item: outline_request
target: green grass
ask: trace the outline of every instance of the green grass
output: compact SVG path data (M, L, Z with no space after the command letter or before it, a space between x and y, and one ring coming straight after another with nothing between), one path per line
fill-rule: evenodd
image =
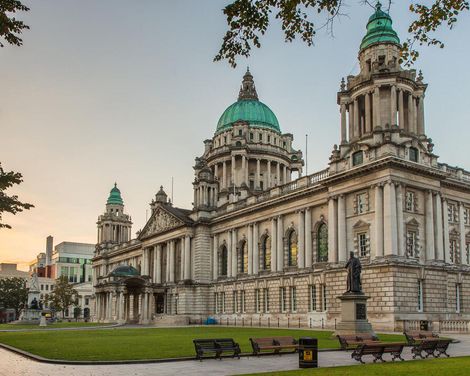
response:
M30 330L39 329L59 328L78 327L82 327L103 326L107 324L78 322L58 322L53 324L48 324L47 327L39 327L39 323L35 324L0 324L0 330L11 329L32 329Z
M365 375L370 376L432 376L436 375L441 376L465 376L469 375L470 361L470 357L455 358L435 359L423 361L408 361L391 363L391 362L375 364L369 364L358 366L352 366L328 368L308 369L292 371L263 373L255 375L303 376L304 375L327 376L361 376Z
M326 331L298 330L259 328L193 327L183 327L181 328L103 329L76 331L54 331L0 332L0 342L16 347L46 358L74 360L117 360L170 358L194 356L194 349L192 340L196 338L221 338L225 337L234 338L240 345L243 352L251 352L250 337L262 337L286 335L296 337L311 336L319 339L319 348L339 348L338 341L332 337L332 332ZM400 335L380 335L381 340L388 341L404 341L404 337Z

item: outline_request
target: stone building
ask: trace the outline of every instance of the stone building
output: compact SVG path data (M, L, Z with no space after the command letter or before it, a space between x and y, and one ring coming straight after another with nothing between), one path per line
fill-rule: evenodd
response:
M389 15L380 9L380 3L370 19L359 52L360 73L342 80L337 97L340 112L339 145L334 146L327 169L302 177L302 153L293 148L293 135L282 132L274 113L259 100L251 73L245 74L237 101L224 111L212 139L204 141L204 154L195 161L194 200L192 211L173 207L162 188L151 203L152 215L136 239L130 239L130 218L125 212L119 189L113 188L104 214L98 221L98 242L93 263L97 321L134 321L144 323L186 323L190 320L212 316L219 320L236 319L266 325L267 320L298 322L307 325L333 327L340 314L338 296L346 290L344 265L351 250L359 257L363 265L362 286L369 298L367 315L375 329L401 329L405 322L453 323L470 317L470 173L439 162L425 128L424 100L427 87L421 73L400 66L400 42Z

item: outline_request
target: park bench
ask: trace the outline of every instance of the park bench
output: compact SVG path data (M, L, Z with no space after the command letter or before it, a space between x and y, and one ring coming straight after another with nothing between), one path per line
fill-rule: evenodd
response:
M450 339L439 339L436 338L432 339L427 339L420 341L416 342L413 346L411 350L414 359L419 356L421 359L427 358L431 355L436 358L441 356L439 355L445 355L449 358L449 354L446 352L451 341ZM423 351L426 354L423 357Z
M202 361L204 354L214 354L215 358L221 359L222 354L227 352L232 353L232 357L236 356L240 359L240 353L241 351L238 343L236 343L233 339L229 338L225 338L221 339L194 339L193 342L195 346L196 358Z
M355 349L351 355L352 358L364 364L365 363L361 358L366 355L370 355L374 356L374 363L379 360L385 362L383 358L384 354L392 354L392 362L396 359L404 360L401 356L405 343L385 343L381 342L379 343L369 342L361 344Z
M365 334L357 335L337 335L342 350L346 350L355 348L359 345L366 343L372 342L374 343L379 341L378 337L374 335L363 333Z
M249 338L251 343L254 355L259 355L263 351L274 351L272 352L278 354L284 349L297 351L298 347L298 343L296 339L292 337L288 336L283 336L281 337L253 338Z
M409 345L413 345L418 342L425 340L434 340L440 337L435 333L431 331L405 331L404 334L406 338Z

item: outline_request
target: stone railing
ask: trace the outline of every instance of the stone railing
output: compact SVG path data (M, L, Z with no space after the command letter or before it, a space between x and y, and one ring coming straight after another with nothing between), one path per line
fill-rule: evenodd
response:
M464 169L456 167L453 167L446 164L438 164L438 168L442 171L447 173L450 177L455 179L464 181L470 183L470 172L464 170Z
M467 320L443 320L439 321L439 332L448 332L463 333L467 333L469 330L469 324L470 322Z

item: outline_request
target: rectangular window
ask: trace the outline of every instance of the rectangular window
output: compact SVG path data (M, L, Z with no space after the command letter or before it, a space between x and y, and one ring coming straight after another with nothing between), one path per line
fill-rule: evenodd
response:
M409 149L409 155L410 161L417 162L418 162L418 160L419 154L418 149L412 147L410 148Z
M269 143L271 139L269 135L267 137L267 142Z
M287 300L286 293L286 289L285 287L281 287L280 290L280 311L284 313L287 309L287 303L286 298Z
M225 297L225 292L221 292L220 295L221 293L221 302L222 306L221 307L221 312L224 313L226 312Z
M264 311L265 313L269 313L270 311L270 303L269 294L269 290L268 288L264 288L263 290L264 294Z
M406 192L406 196L405 207L406 211L413 212L415 211L415 201L416 203L415 197L415 193L410 191L408 191Z
M40 289L41 291L44 290L44 286L45 285L41 284Z
M358 235L357 242L358 240L359 255L362 257L367 256L368 252L367 251L367 238L366 233L360 233Z
M353 166L355 166L359 165L363 163L363 153L362 151L358 151L353 154Z
M237 313L239 312L238 301L238 291L233 291L233 313Z
M309 302L310 300L310 305L309 310L312 312L317 311L317 292L316 285L311 285L310 288L310 297Z
M408 257L418 257L417 252L416 245L416 241L417 235L415 231L407 231L407 238L406 236L407 242L407 251Z
M245 294L245 290L241 290L240 292L240 296L241 304L240 302L241 308L241 312L244 313L246 312L246 307Z
M240 128L239 132L239 136L242 136L243 134L243 132Z
M214 295L214 300L215 312L216 314L220 313L220 306L219 293L216 292Z
M261 143L263 138L261 132L259 135L259 140Z
M456 287L455 291L456 295L456 313L460 313L461 309L461 284L456 284L455 287Z
M466 225L470 225L470 209L468 208L464 208L464 224Z
M254 138L254 134L252 133L250 133L250 140L253 140Z
M291 287L290 291L291 295L291 311L293 312L297 312L297 302L296 291L296 287Z
M89 298L85 298L85 305L89 305Z
M366 193L362 193L357 195L356 194L357 206L357 214L362 214L366 212L367 210L367 202Z
M45 285L46 289L47 292L49 289L49 285Z
M422 280L418 280L418 304L417 308L418 312L423 312L423 282Z
M450 242L450 261L454 263L457 263L458 261L456 256L457 246L457 242L455 239L451 239Z
M259 289L256 289L255 292L255 309L256 313L260 313L261 311L260 291Z
M458 212L456 206L453 204L449 204L448 207L448 221L451 222L455 223L458 222Z
M322 287L322 309L323 311L327 311L327 289L325 284L323 284Z
M467 242L466 245L466 258L467 264L470 264L470 242Z

